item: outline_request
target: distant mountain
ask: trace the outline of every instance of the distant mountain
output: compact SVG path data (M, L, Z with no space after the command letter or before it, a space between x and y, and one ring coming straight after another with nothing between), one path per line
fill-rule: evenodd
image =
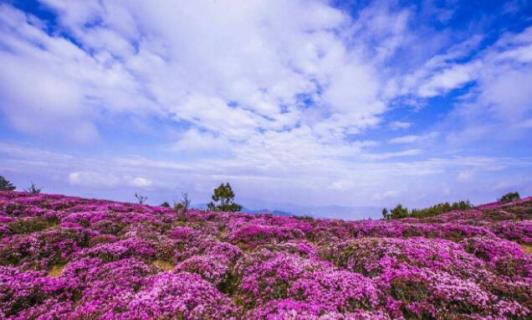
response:
M291 212L279 210L263 209L254 209L244 208L240 211L247 213L258 214L271 214L277 216L293 216L296 214L291 213Z
M252 209L248 207L243 207L241 211L240 212L248 213L253 214L271 214L277 216L294 216L295 214L291 212L282 210L272 209ZM200 203L202 204L198 204L192 205L192 207L200 210L206 210L208 207L206 203Z
M278 204L271 206L276 209L263 208L259 209L255 209L252 205L243 207L241 212L244 212L254 214L266 213L278 216L309 216L317 218L328 218L349 220L372 219L377 219L381 218L381 207L369 206L355 206L351 207L347 206L330 205L316 206L303 206L291 204ZM207 203L193 205L192 207L202 210L207 210Z
M304 216L309 216L317 218L327 218L351 220L369 219L367 218L377 219L381 217L381 212L382 208L373 206L352 206L354 207L346 206L331 205L313 206L306 206L290 204L278 204L273 206L273 207L277 209L265 210L273 213L280 212L276 215L283 215L283 213L288 213L289 215ZM252 210L250 211L260 211L262 210Z

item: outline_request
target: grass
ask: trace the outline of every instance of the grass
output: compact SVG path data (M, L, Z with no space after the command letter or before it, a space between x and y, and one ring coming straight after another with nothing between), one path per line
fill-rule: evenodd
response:
M65 264L56 264L58 265L53 265L48 272L48 276L55 278L60 277L62 274Z
M166 272L166 271L170 271L174 269L175 265L173 263L163 260L155 260L153 263L154 266Z
M528 244L521 244L521 247L523 251L527 254L532 254L532 245Z
M26 234L44 230L58 225L58 220L55 218L48 219L41 217L35 217L31 218L21 218L14 221L10 222L7 226L10 231L15 234Z

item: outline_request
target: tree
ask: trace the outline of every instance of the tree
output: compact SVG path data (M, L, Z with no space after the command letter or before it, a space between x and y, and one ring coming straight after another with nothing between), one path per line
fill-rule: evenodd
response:
M12 191L16 189L16 187L9 181L2 176L0 176L0 191Z
M24 190L26 191L24 192L27 192L33 194L39 194L41 192L41 188L39 188L32 182L29 188Z
M139 193L135 193L135 197L137 200L139 204L144 204L144 203L148 198L148 197L143 195Z
M382 213L383 218L384 220L388 220L392 217L391 216L387 209L385 208L383 208Z
M229 183L223 184L223 183L213 191L212 199L213 201L208 204L208 209L212 211L236 212L241 210L242 206L234 202L235 195Z
M518 192L510 192L502 196L499 200L500 202L505 203L506 203L521 199L520 198L520 196Z
M390 214L392 219L396 219L405 218L409 216L409 214L408 209L404 207L400 204L397 205L397 206L390 211Z
M161 207L170 208L170 204L169 203L165 201L165 203L164 201L161 205Z

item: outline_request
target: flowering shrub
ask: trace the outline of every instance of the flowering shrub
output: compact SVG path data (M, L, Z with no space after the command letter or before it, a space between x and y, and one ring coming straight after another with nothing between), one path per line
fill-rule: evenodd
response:
M237 264L236 271L240 277L239 294L247 306L252 306L276 299L288 298L288 291L295 282L300 279L310 277L313 271L320 268L323 263L305 259L295 255L292 255L282 252L273 253L266 250L262 250L247 257Z
M127 307L127 311L118 318L125 319L205 319L209 318L216 319L233 319L237 312L237 308L233 305L229 299L222 294L214 287L196 275L184 272L175 274L169 273L162 273L154 276L148 279L148 285L133 296Z
M532 315L532 257L522 250L532 244L532 197L505 203L494 203L466 210L448 212L430 218L407 218L400 221L346 221L191 210L178 215L168 208L53 195L16 192L0 192L0 319L330 319L530 319Z
M395 303L388 303L388 307L392 313L394 312L413 318L459 318L465 315L490 313L491 307L490 303L492 296L481 289L478 285L471 281L458 279L444 272L434 272L426 269L410 268L401 268L399 269L391 270L384 276L377 280L381 288L392 297L388 298Z
M196 255L180 263L176 267L176 271L195 273L199 275L204 279L216 286L220 285L226 278L229 268L229 260L223 256L219 255Z
M347 313L361 309L375 309L378 304L378 297L379 293L373 281L359 274L341 270L325 270L327 271L314 272L310 278L301 278L292 285L289 290L289 296L297 299L319 304L321 309L331 312L338 312Z
M444 271L465 278L476 278L482 275L482 271L484 267L484 262L463 250L460 245L446 240L432 240L421 238L398 239L394 238L361 238L330 246L322 251L323 256L339 266L355 272L359 272L370 277L380 275L389 270L398 268L402 266L413 266Z
M255 246L259 244L290 240L291 239L303 238L304 234L300 229L295 228L255 224L248 224L250 225L245 225L233 232L230 237L232 242L244 244L248 246Z

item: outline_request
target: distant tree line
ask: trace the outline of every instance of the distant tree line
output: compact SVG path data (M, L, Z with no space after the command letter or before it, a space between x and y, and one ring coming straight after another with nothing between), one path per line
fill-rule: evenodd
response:
M400 204L399 204L394 208L389 210L384 208L382 212L383 218L387 220L392 219L398 219L410 217L417 218L423 218L432 217L437 215L455 210L463 210L472 208L471 202L467 201L460 201L451 203L448 202L440 203L427 208L419 209L414 209L410 210Z
M407 218L407 217L418 218L424 218L431 217L455 210L465 210L473 207L467 199L466 201L461 201L450 203L449 202L439 203L430 207L422 209L416 209L410 210L400 204L389 210L385 207L382 211L382 215L384 220ZM520 199L520 196L518 192L509 192L497 200L502 203L509 203Z
M455 210L464 210L472 208L471 203L467 200L449 203L447 202L437 204L427 208L410 210L400 204L391 209L383 208L382 213L383 219L387 220L411 217L416 218L424 218L431 217ZM234 201L235 195L229 183L221 183L218 187L214 189L211 197L212 201L208 203L207 208L212 211L237 212L243 208ZM186 213L190 206L191 201L187 193L183 193L180 201L174 202L173 209L182 214ZM510 192L503 195L498 201L502 203L509 203L520 199L519 192ZM0 176L0 191L14 191L17 187L2 176ZM32 194L38 194L43 190L32 182L29 188L23 190ZM136 192L134 195L139 204L143 204L147 201L148 197ZM171 208L169 202L165 202L160 206Z

